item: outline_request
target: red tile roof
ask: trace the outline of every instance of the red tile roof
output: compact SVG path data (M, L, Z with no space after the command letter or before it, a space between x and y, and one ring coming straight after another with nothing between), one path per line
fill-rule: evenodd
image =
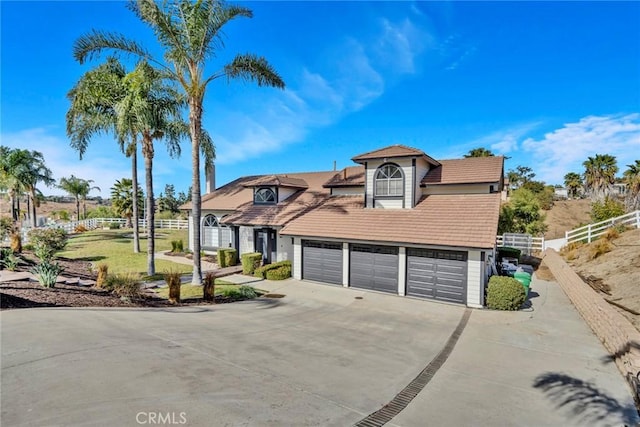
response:
M503 172L504 157L500 156L492 156L490 157L481 157L457 159L445 160L440 160L440 165L430 170L420 183L424 185L479 183L499 182Z
M500 201L500 194L432 195L423 198L414 209L364 209L362 196L343 196L333 197L316 209L292 221L282 229L281 234L319 238L330 238L351 240L385 242L397 244L438 245L455 247L488 248L494 247L497 230Z
M365 170L363 166L353 166L351 167L346 167L341 171L337 173L323 185L325 187L329 188L334 187L364 186L365 180Z
M410 157L424 157L430 164L437 165L440 163L427 155L422 151L414 148L398 144L397 144L355 156L351 159L357 163L361 163L367 160L387 158Z

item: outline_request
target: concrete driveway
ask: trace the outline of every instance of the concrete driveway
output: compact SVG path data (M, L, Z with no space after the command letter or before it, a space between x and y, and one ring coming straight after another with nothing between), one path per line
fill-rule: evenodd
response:
M4 311L1 315L2 340L2 425L120 425L268 426L351 425L384 406L440 352L466 310L461 307L290 280L285 282L260 282L257 287L287 295L280 298L197 308L155 309L44 309ZM474 310L468 324L448 360L406 409L387 425L619 425L638 421L630 393L615 366L606 360L604 349L584 324L561 291L553 283L535 282L532 289L540 295L533 299L533 311L508 313Z

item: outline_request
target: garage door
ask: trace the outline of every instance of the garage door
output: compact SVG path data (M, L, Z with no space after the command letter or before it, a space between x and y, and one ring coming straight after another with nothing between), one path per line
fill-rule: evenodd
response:
M357 288L361 288L394 293L398 292L398 247L366 245L352 244L350 250L350 286Z
M303 261L302 266L302 273L303 279L335 284L342 284L343 279L342 275L343 267L342 243L314 241L302 240Z
M407 248L407 295L457 303L466 303L467 252L448 251L414 248Z

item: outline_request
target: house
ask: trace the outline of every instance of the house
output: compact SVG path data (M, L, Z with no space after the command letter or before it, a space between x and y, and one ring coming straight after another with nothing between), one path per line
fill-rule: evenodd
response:
M504 186L503 157L466 158L438 161L417 149L400 145L394 145L352 157L356 164L339 171L295 173L241 177L202 197L202 248L209 252L221 247L235 247L240 253L261 252L265 263L291 259L295 278L331 284L462 304L473 307L483 307L485 288L494 254L501 197ZM190 233L190 248L194 244Z

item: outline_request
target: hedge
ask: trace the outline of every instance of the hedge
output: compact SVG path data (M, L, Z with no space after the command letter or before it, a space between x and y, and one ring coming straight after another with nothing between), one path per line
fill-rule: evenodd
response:
M507 310L514 311L519 309L526 300L526 293L523 285L517 280L513 278L504 276L492 276L489 281L487 296L487 307L491 309L502 310Z
M267 280L283 280L291 277L291 266L284 265L275 269L271 269L265 272L265 276Z
M262 261L262 254L258 252L252 253L246 253L241 255L241 261L243 269L242 272L246 275L252 275L255 271L260 265Z
M521 254L521 250L511 247L499 247L497 249L499 257L500 260L505 257L515 258L519 260Z
M217 261L219 268L223 268L228 266L226 263L226 256L225 254L228 249L218 249L217 252Z
M234 266L237 265L237 250L232 248L224 250L224 264L228 267Z
M267 272L284 267L288 267L289 271L289 278L291 273L291 261L286 260L274 263L265 265L256 269L253 276L264 279L275 280L283 280L281 279L269 279L267 276Z

